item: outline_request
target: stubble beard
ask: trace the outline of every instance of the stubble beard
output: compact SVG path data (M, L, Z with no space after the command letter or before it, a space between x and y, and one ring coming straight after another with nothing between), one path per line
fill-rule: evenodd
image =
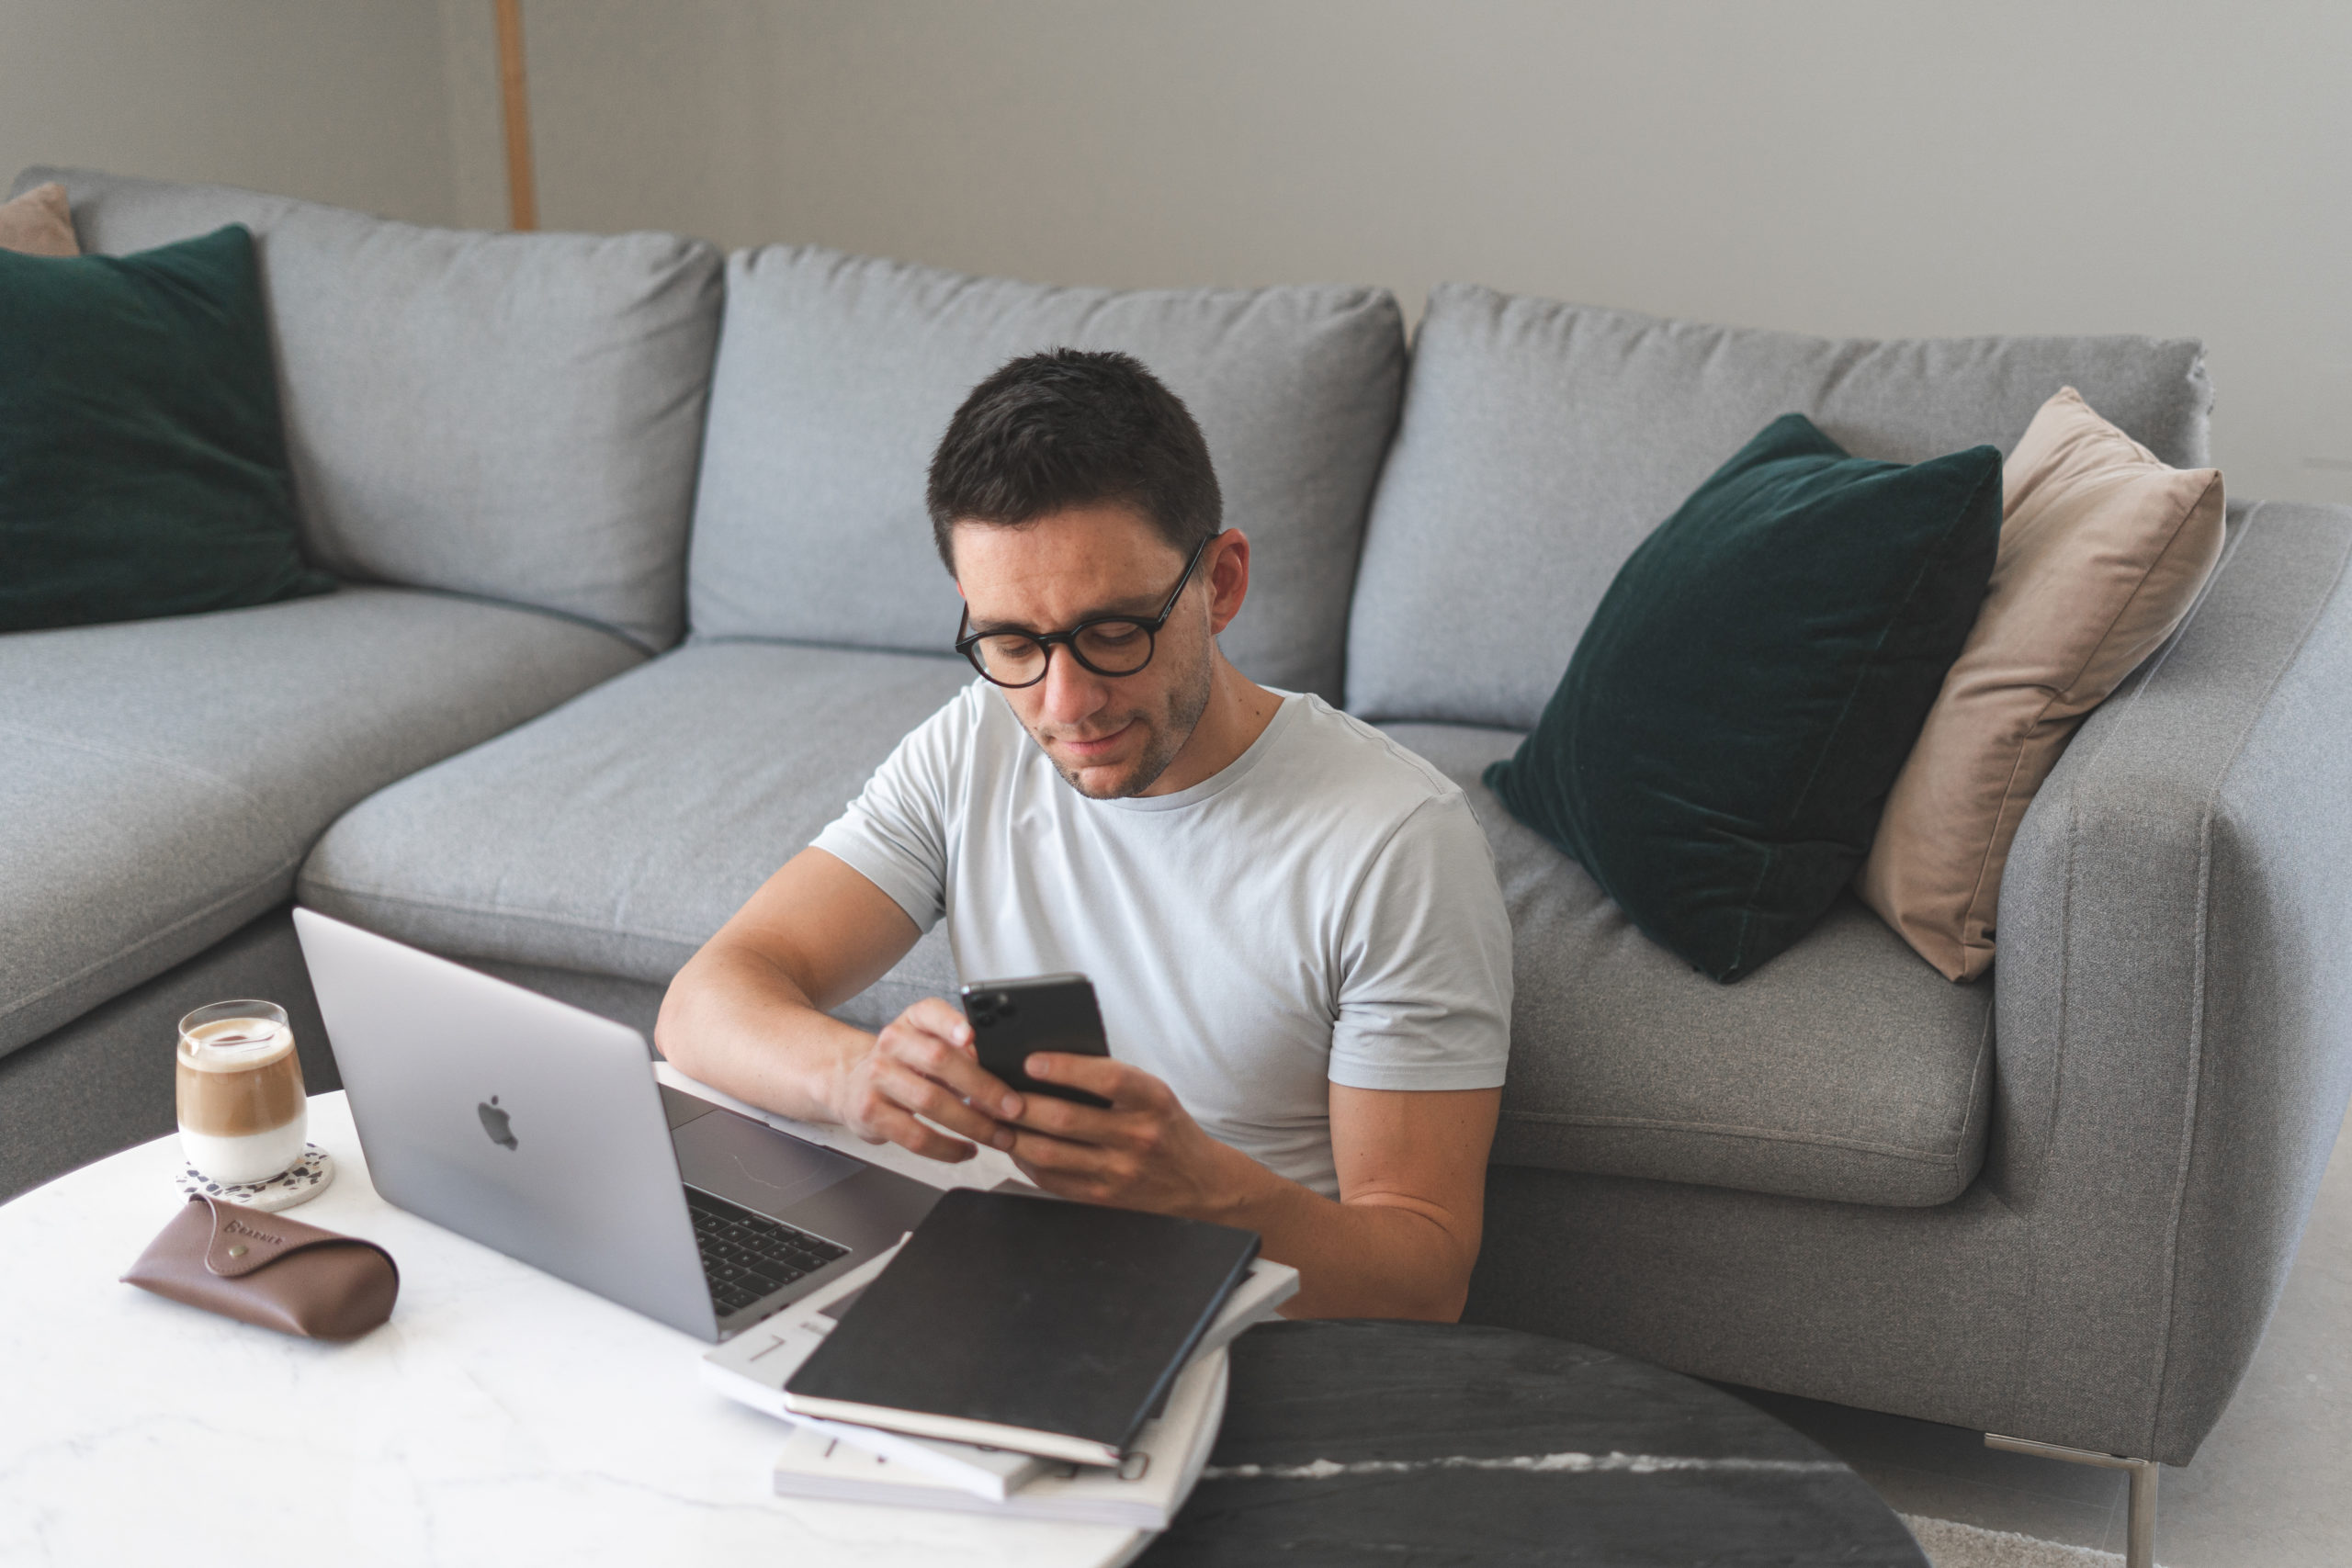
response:
M1133 797L1150 788L1165 772L1194 731L1209 702L1214 683L1214 644L1182 682L1171 689L1158 713L1138 712L1132 722L1142 722L1148 731L1148 744L1120 782L1107 789L1091 789L1080 781L1080 771L1066 766L1032 729L1032 735L1061 777L1078 793L1090 799L1104 800Z

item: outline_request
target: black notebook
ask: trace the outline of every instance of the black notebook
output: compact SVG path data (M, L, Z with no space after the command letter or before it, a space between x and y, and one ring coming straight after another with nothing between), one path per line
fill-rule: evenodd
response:
M951 1190L784 1387L786 1407L796 1413L1092 1464L1115 1464L1258 1253L1257 1234L1207 1223L1010 1193Z

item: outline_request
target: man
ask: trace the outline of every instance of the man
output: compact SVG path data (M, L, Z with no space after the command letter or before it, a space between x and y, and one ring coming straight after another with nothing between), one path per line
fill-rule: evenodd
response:
M1303 1276L1295 1314L1458 1318L1479 1244L1484 1171L1503 1083L1510 998L1510 935L1486 841L1460 790L1427 763L1314 697L1260 688L1226 661L1214 640L1241 609L1249 586L1250 541L1221 525L1221 498L1204 437L1183 404L1131 357L1063 350L1013 361L977 387L953 419L932 462L928 499L940 551L966 602L960 649L983 676L906 739L843 816L785 865L679 974L664 1001L656 1038L680 1069L749 1101L952 1162L990 1145L1051 1193L1250 1227ZM960 975L978 979L1076 970L1095 985L1112 1056L1031 1055L1029 1074L1108 1099L1109 1110L1012 1091L978 1066L966 1019L944 998L922 1000L874 1036L826 1015L878 978L944 915Z

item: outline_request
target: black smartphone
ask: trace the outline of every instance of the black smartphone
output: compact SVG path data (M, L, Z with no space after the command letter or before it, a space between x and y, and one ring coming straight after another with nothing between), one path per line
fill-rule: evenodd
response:
M978 1064L1018 1093L1048 1095L1086 1105L1107 1109L1110 1101L1083 1090L1035 1080L1022 1067L1031 1053L1045 1052L1099 1056L1110 1055L1091 981L1079 974L1058 974L1023 978L977 982L960 987L961 1003L973 1030Z

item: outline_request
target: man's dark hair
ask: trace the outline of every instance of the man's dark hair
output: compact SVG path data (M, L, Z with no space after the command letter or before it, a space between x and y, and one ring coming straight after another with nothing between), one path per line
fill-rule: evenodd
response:
M1221 527L1222 497L1204 438L1186 406L1137 360L1127 354L1059 348L1012 360L976 386L951 420L930 466L926 499L939 554L953 575L952 528L961 521L1015 526L1073 507L1121 502L1143 515L1171 546L1185 556Z

